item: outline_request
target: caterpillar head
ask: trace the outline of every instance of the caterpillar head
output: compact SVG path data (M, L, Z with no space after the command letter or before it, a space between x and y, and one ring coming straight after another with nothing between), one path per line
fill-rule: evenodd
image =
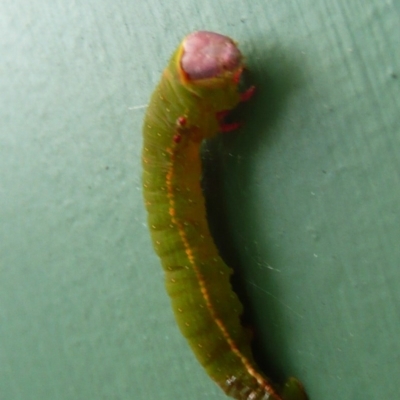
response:
M190 34L183 40L182 47L182 54L180 62L182 70L189 81L195 81L223 77L228 77L233 76L241 71L243 58L236 44L228 37L213 32L203 31L198 31Z
M211 137L219 131L225 131L226 125L221 123L224 115L230 110L236 107L242 98L239 88L240 78L244 68L243 57L235 42L227 36L207 31L196 31L185 37L177 51L175 59L175 66L180 83L185 90L180 97L185 99L187 106L189 119L195 126L205 128L200 130L205 133L204 137ZM227 129L231 130L230 124Z

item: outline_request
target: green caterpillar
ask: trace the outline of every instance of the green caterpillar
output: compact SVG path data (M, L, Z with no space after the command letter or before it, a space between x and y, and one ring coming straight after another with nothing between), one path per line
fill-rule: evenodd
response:
M227 112L237 106L239 102L249 99L255 88L240 93L238 86L244 67L242 55L236 45L230 38L213 32L199 31L187 36L175 52L163 74L160 82L152 96L146 114L143 127L144 141L142 158L143 168L143 190L153 244L165 270L166 284L178 325L199 361L213 380L230 396L239 400L303 400L308 399L302 386L295 378L290 378L281 389L276 386L258 370L251 352L248 334L241 325L242 305L231 287L230 278L232 271L221 258L211 236L207 222L205 204L200 183L201 171L200 147L202 140L213 136L222 131L229 131L236 128L238 124L224 124L223 119Z

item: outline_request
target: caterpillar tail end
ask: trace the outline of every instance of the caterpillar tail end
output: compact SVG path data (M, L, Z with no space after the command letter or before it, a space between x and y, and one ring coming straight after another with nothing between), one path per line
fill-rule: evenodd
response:
M302 384L296 378L292 377L286 381L282 390L282 399L287 400L308 400L308 397L306 393Z

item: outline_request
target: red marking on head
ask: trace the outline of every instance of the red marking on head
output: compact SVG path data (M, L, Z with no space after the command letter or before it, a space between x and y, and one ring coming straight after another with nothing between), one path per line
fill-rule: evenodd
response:
M247 101L252 98L255 92L255 86L252 86L249 88L240 95L240 101L243 102Z
M179 143L181 141L182 137L180 134L175 134L177 135L174 135L173 139L174 143Z
M243 68L238 69L234 74L233 77L233 81L236 85L237 84L241 81L240 80L243 70Z
M233 131L237 129L241 126L241 123L239 122L232 122L234 123L220 124L220 131L223 133L225 133Z
M230 113L230 110L223 110L216 113L217 120L220 122L224 120L223 119Z
M230 110L223 110L216 113L216 117L218 121L220 130L223 133L230 132L237 129L241 126L241 123L237 122L227 123L224 122L225 117L230 113Z

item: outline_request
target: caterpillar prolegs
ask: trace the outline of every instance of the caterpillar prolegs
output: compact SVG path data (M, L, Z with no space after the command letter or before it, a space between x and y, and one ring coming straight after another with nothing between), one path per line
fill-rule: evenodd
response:
M241 102L251 97L254 87L240 93L239 83L244 67L243 57L235 43L229 37L206 31L198 31L186 36L173 55L160 81L151 98L145 117L143 131L143 190L153 244L165 271L166 287L171 299L177 322L197 358L212 379L230 396L239 400L303 400L307 398L301 384L294 378L290 378L280 389L258 370L252 355L248 335L240 323L242 305L231 287L230 278L232 271L221 258L211 236L206 218L205 203L200 183L201 173L200 145L203 139L211 138L219 132L226 132L236 128L237 124L224 124L224 116Z

